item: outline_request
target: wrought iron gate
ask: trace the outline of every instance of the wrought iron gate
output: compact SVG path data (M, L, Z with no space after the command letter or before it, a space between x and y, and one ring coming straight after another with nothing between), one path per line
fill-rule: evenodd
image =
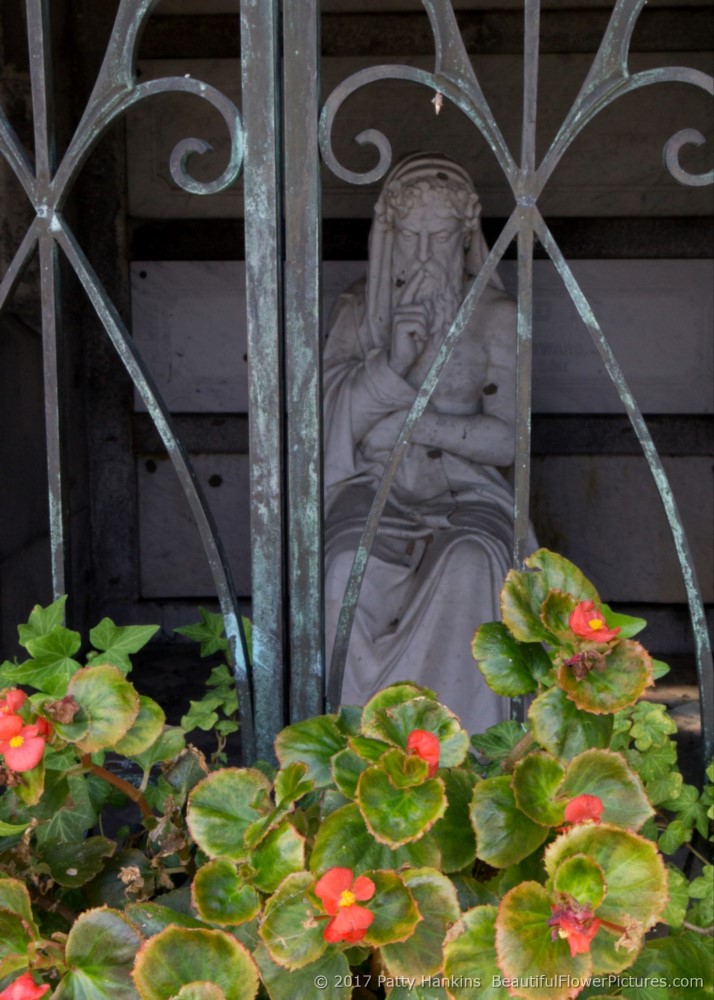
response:
M682 523L652 438L600 325L539 210L538 199L566 149L599 112L626 93L654 83L680 80L711 93L713 79L694 69L666 67L632 75L628 68L629 43L645 0L615 0L610 21L590 71L559 132L539 163L535 151L540 0L525 0L523 123L519 155L510 151L471 65L450 0L422 0L434 40L435 60L431 73L411 66L386 65L357 72L327 96L319 113L319 0L240 0L243 104L241 114L223 94L199 81L181 76L140 83L135 72L138 37L159 0L120 0L114 29L93 93L64 157L55 160L51 106L50 0L26 0L30 54L35 150L34 162L0 112L0 148L36 214L0 286L1 309L37 248L40 260L53 584L56 594L66 591L66 507L58 372L59 256L63 253L78 277L155 423L189 500L208 557L232 649L241 708L244 751L247 759L269 755L273 737L289 713L282 701L280 678L290 669L290 718L297 719L322 711L324 704L322 545L320 266L320 158L346 182L363 185L383 176L391 163L388 138L372 129L355 136L359 143L374 145L380 162L362 175L340 165L331 146L331 126L344 100L363 86L388 79L408 80L433 90L436 102L454 103L489 143L516 204L430 369L398 437L359 546L338 629L328 700L334 704L364 569L397 465L450 355L496 265L512 241L518 245L518 362L515 565L523 560L528 517L534 240L545 247L595 344L644 451L668 516L686 586L696 645L707 757L712 756L712 663L702 601ZM173 152L170 171L177 185L199 196L224 188L244 170L246 266L250 379L251 524L253 579L253 656L249 663L229 567L219 536L184 447L174 431L170 415L134 343L64 217L63 208L82 164L107 128L137 102L164 91L188 91L214 104L231 135L231 159L221 178L207 185L191 178L189 157L207 149L200 139L185 139ZM677 180L690 185L712 184L714 174L690 176L678 163L682 146L705 142L702 134L687 128L671 138L665 149L666 165Z

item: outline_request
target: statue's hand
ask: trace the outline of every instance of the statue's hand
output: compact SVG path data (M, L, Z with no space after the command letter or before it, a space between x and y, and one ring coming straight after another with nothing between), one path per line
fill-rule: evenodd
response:
M393 412L381 418L366 434L362 443L368 449L374 452L391 451L398 434L402 427L409 410L404 409Z
M394 310L389 365L400 376L405 377L422 353L429 339L430 315L427 305L422 303L397 306Z

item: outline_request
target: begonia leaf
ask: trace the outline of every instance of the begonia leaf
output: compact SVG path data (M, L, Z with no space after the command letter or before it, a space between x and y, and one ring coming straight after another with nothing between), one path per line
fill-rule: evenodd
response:
M399 868L403 865L414 867L439 867L440 852L429 834L417 841L392 849L386 844L378 843L369 831L357 803L350 803L337 809L322 822L316 836L310 860L310 868L314 871L324 871L332 867L349 867L357 874L373 869Z
M476 832L477 856L487 863L497 868L507 867L518 862L529 855L544 842L550 832L548 827L534 823L517 805L511 785L511 778L507 776L484 779L475 786L471 808L471 822Z
M385 752L391 748L393 744L383 741L364 736L356 735L349 738L348 747L351 749L367 762L377 762Z
M400 681L386 687L377 692L367 703L362 710L361 725L363 731L368 732L377 714L384 710L419 697L425 697L433 701L437 701L436 693L411 681Z
M655 924L663 912L667 901L667 875L663 861L654 844L638 834L602 822L598 825L584 824L573 827L548 846L545 853L545 866L551 880L562 863L574 855L586 854L602 868L607 892L597 911L597 916L623 928L630 926L634 920L643 932Z
M313 790L315 786L313 781L307 777L309 767L301 761L289 765L277 772L274 781L274 793L276 803L286 806L295 802Z
M177 995L183 986L198 982L209 982L221 988L227 1000L253 1000L257 993L259 983L258 970L248 950L232 936L220 930L197 928L168 927L141 945L132 976L142 1000L169 1000Z
M25 883L17 879L0 876L0 909L11 911L20 916L30 932L35 937L39 936L33 913L31 899Z
M26 806L31 807L40 803L43 796L45 783L46 771L46 767L44 757L35 767L28 771L22 772L22 783L16 786L16 792L19 798Z
M500 597L501 618L505 626L517 641L527 643L554 642L555 638L547 631L540 617L540 610L544 595L534 573L527 573L514 570L510 570L506 576Z
M146 751L154 744L163 731L165 720L165 713L155 701L147 696L140 695L139 706L139 711L131 727L115 745L114 749L125 756L133 757Z
M639 643L629 640L625 640L617 643L602 660L602 667L590 669L580 680L571 666L563 662L558 671L558 682L569 698L581 709L596 714L613 713L635 703L647 687L653 685L651 657Z
M347 745L347 736L338 728L335 715L324 715L295 723L281 730L275 741L275 751L281 767L285 768L292 763L301 762L307 765L309 778L313 780L318 788L326 787L332 783L331 762L332 757Z
M519 762L514 770L512 787L517 805L531 820L542 825L555 826L563 822L564 801L557 801L556 796L565 774L565 768L557 759L545 753L531 753Z
M150 770L155 764L171 760L179 755L185 748L185 740L183 731L180 727L166 726L155 742L144 751L133 756L134 760L146 771Z
M33 935L21 916L16 912L0 907L0 980L13 972L27 967L28 957L33 941Z
M305 861L305 839L288 820L284 820L281 824L271 830L258 846L251 852L250 863L255 872L252 879L254 885L263 892L273 892L287 875L304 869Z
M431 778L416 786L401 788L395 787L388 775L378 764L363 772L357 786L357 802L370 832L376 840L391 847L397 847L420 838L446 812L447 802L443 781L438 778Z
M580 754L570 762L563 782L558 793L559 797L567 801L583 794L597 796L605 806L601 818L605 822L637 831L654 813L640 779L629 767L621 754L601 749L591 749Z
M386 994L386 1000L450 1000L442 983L442 978L440 974L432 977L402 978L383 976L381 984L377 976L376 982L388 990Z
M553 886L556 893L565 894L573 898L576 902L592 911L598 907L604 898L605 890L605 882L603 870L600 865L587 855L574 855L567 858L554 873Z
M607 625L608 629L619 628L620 630L618 638L623 639L631 638L638 634L645 628L647 623L645 619L624 614L613 611L608 604L603 602L600 606Z
M533 735L538 743L561 761L566 762L591 747L604 748L609 745L613 724L611 715L596 715L578 708L557 685L537 696L530 706L528 715L532 728Z
M434 734L439 740L440 746L439 767L453 767L462 764L469 747L469 738L455 714L443 705L430 697L420 696L373 712L367 724L363 723L363 732L368 736L383 740L405 749L411 732L415 730L423 730Z
M70 888L74 888L83 885L98 874L104 866L105 860L113 854L116 848L116 842L101 836L92 836L79 842L63 843L49 842L43 849L42 860L48 865L51 877L60 885Z
M477 779L473 773L462 769L444 770L440 776L444 782L448 805L445 813L433 826L430 834L441 851L441 870L446 873L459 871L472 864L476 855L476 841L469 817L473 789Z
M105 907L86 911L80 915L70 930L67 940L65 953L68 972L62 979L53 995L53 1000L136 1000L136 992L131 977L131 971L142 939L135 927L119 912Z
M540 616L546 630L563 642L572 642L574 637L569 624L569 617L578 603L577 599L572 595L559 590L550 590L541 606Z
M553 666L550 659L540 643L519 643L502 622L490 622L479 626L474 635L471 648L473 656L489 687L498 694L509 697L531 692L537 689L538 680L550 673Z
M495 937L495 921L498 907L490 905L479 905L465 912L447 935L444 950L444 975L449 989L448 996L456 1000L510 1000L511 994L502 983L502 974L496 962Z
M201 982L195 982L183 985L179 991L175 996L175 1000L226 1000L226 996L223 990L217 985L213 983L203 981Z
M381 955L390 976L420 979L431 976L441 969L443 961L443 944L448 928L461 916L456 890L448 878L440 872L432 869L413 869L404 873L401 878L410 893L422 918L408 938L400 943L382 945Z
M369 762L349 747L347 747L335 755L332 760L332 767L333 779L339 791L348 798L354 798L358 781L361 774L369 766Z
M250 825L271 810L270 793L272 785L268 778L256 769L225 768L211 774L196 785L188 796L187 825L194 840L210 858L223 857L239 860L246 856L247 849L244 842L245 831Z
M363 940L365 945L379 947L396 942L402 942L411 937L421 917L415 900L399 874L393 871L368 871L365 875L375 883L375 892L372 898L364 904L374 914L374 919L366 931Z
M254 958L260 970L262 980L271 1000L319 1000L319 996L324 996L325 1000L351 1000L353 992L353 982L359 977L351 975L349 963L344 953L332 947L314 961L298 969L291 969L289 974L272 960L266 947L262 943L254 950Z
M163 904L152 902L145 902L141 903L129 903L123 911L124 915L139 931L143 937L147 938L155 936L167 927L175 925L181 927L195 928L204 926L202 922L194 917L183 913Z
M259 933L273 962L284 968L294 970L314 962L324 953L328 946L323 933L326 925L325 914L309 891L315 884L315 875L307 871L290 874L267 901Z
M115 745L132 727L139 713L140 698L136 690L117 667L109 664L98 664L81 669L74 674L67 687L67 695L73 697L80 707L72 723L56 724L57 731L63 739L75 743L80 750L90 754Z
M380 757L379 766L388 776L393 785L398 788L408 788L423 783L428 774L428 763L420 757L414 754L408 754L398 748L392 748Z
M523 724L515 720L505 720L487 728L483 733L472 735L471 740L472 745L477 752L489 759L496 762L503 760L517 744L525 734L526 730Z
M501 902L496 920L496 943L498 967L516 990L518 995L529 1000L569 1000L573 995L573 980L585 980L592 968L591 955L587 952L571 956L568 941L556 934L548 923L553 914L551 896L544 887L534 882L523 882L509 891Z
M219 858L209 862L198 870L191 886L193 904L201 919L209 923L223 925L237 925L254 918L260 910L261 900L255 889L240 877L234 863L227 858Z

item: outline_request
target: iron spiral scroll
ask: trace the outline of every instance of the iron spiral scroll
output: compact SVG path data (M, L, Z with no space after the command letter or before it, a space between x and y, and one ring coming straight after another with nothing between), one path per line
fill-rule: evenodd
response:
M446 99L459 108L481 133L495 156L514 195L515 206L433 362L404 421L378 487L354 559L340 613L328 680L327 701L333 711L338 704L352 627L368 558L397 468L440 375L469 320L490 277L512 239L518 240L518 323L514 566L521 567L525 554L530 473L531 347L533 291L533 245L536 236L557 270L615 386L645 456L665 510L685 585L696 649L702 723L704 760L708 761L714 751L714 669L701 592L682 521L662 463L641 412L594 313L536 204L558 163L575 138L602 111L626 93L651 84L671 82L687 83L714 94L714 79L700 71L681 67L664 67L630 75L628 61L632 33L646 0L617 0L593 64L561 126L540 164L536 164L535 147L540 15L540 0L525 0L524 86L520 162L513 157L492 113L468 55L450 0L421 0L432 29L436 55L433 73L405 65L381 65L358 71L338 85L325 102L318 127L322 159L339 178L351 184L369 184L384 177L392 163L391 145L385 134L371 128L354 137L358 144L375 146L379 163L364 173L352 172L339 162L332 149L332 127L346 98L365 86L390 79L417 83L435 91L438 106ZM701 174L687 173L678 160L683 146L706 142L700 131L689 128L674 134L664 146L664 161L670 174L682 184L697 186L714 184L714 170ZM522 714L523 706L514 698L514 715Z

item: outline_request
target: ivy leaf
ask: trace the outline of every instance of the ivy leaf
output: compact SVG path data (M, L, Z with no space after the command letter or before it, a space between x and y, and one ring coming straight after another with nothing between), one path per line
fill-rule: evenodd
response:
M72 676L81 668L81 664L73 658L81 644L81 634L57 625L50 634L27 639L26 646L33 658L21 664L4 663L0 669L0 682L18 683L57 697L62 697Z
M676 723L668 713L666 705L644 701L641 701L635 705L630 714L632 721L630 736L634 739L635 747L641 751L648 751L654 746L662 746L669 736L677 732Z
M707 838L709 831L706 805L701 800L698 790L695 786L684 784L678 797L661 803L663 808L678 815L678 819L689 827L696 827L701 836Z
M131 626L117 626L110 618L105 617L98 625L91 629L89 635L90 641L97 651L101 652L101 662L111 663L127 674L131 671L130 654L134 654L144 647L158 630L159 625ZM93 654L91 658L96 662L98 654Z
M471 736L471 742L475 750L484 756L495 762L500 762L509 754L526 732L526 728L520 723L514 720L508 720L498 723L488 728L483 733Z
M39 604L34 606L28 620L28 624L22 624L18 626L19 639L20 645L27 649L27 641L48 635L56 628L64 624L64 614L67 595L62 595L47 607L43 607Z
M201 617L200 623L174 628L176 632L200 643L200 655L205 658L216 652L229 652L229 643L225 635L225 623L222 615L218 613L212 613L203 607L199 606L198 610Z

